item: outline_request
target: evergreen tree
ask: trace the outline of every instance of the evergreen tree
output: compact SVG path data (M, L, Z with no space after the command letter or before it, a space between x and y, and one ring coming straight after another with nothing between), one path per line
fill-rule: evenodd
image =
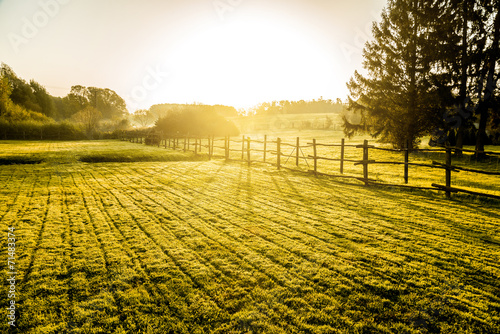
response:
M479 125L476 144L476 151L484 151L484 147L487 140L486 129L489 119L497 117L499 112L497 102L499 90L498 84L500 60L500 0L491 1L485 0L480 1L482 13L481 20L483 24L486 43L485 51L481 57L482 61L479 72L480 72L477 90L479 94L478 102L476 110L476 114L479 119ZM476 157L480 160L485 155L479 152Z
M442 5L438 2L422 0L390 0L383 12L381 22L373 24L374 41L367 43L364 50L364 67L368 73L366 77L356 72L348 84L350 92L348 110L361 113L361 123L352 124L344 117L344 129L347 136L351 136L357 132L368 132L374 137L378 137L401 149L408 140L411 146L417 145L420 137L427 133L439 120L438 114L443 111L436 88L431 82L430 72L433 61L429 51L433 46L431 36L436 27Z

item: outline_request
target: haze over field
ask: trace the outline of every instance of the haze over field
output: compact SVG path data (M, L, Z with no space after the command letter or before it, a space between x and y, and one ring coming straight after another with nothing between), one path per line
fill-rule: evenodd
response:
M90 1L58 0L27 1L3 0L0 4L0 61L12 66L20 77L38 80L52 95L61 96L68 94L72 85L110 87L125 99L130 110L145 108L157 103L188 103L195 102L249 107L261 102L276 100L309 100L322 96L326 99L347 98L346 84L355 69L361 68L361 51L364 43L370 36L371 21L379 19L385 0L360 0L345 2L320 0L268 1L219 0L169 1Z

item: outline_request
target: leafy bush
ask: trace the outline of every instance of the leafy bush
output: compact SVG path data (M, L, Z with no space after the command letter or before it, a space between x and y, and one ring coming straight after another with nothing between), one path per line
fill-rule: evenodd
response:
M0 119L0 139L9 140L79 140L86 139L86 136L80 128L74 124L66 122L57 123L53 122L41 122L33 120L18 121L16 122L8 121L4 119Z

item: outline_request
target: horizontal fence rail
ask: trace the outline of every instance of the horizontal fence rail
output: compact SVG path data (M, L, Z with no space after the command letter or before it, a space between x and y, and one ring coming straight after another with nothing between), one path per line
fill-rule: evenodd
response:
M500 196L471 190L452 187L452 173L466 172L492 176L500 176L500 172L482 170L452 165L452 151L459 149L453 147L442 147L427 149L410 149L407 143L404 149L392 149L370 145L366 139L362 144L346 144L343 138L339 144L319 143L314 139L310 142L303 144L297 136L295 143L286 143L280 138L269 140L267 134L260 140L243 136L238 139L230 137L216 138L209 136L204 138L196 137L165 136L161 134L142 134L138 136L125 136L120 140L125 140L135 143L150 145L199 154L206 154L211 161L214 157L247 162L250 167L254 163L264 163L273 165L278 169L290 169L310 173L314 175L353 179L360 181L366 185L389 186L406 188L444 191L448 199L452 193L464 193L496 199L500 199ZM409 166L444 170L444 184L432 183L430 187L409 185ZM403 176L404 184L380 182L369 177L371 165L403 165ZM410 153L444 154L444 162L433 161L429 163L410 162ZM383 161L370 159L370 150L403 154L403 161ZM319 172L318 161L334 162L338 164L338 174ZM344 175L346 163L350 163L354 166L362 166L361 175ZM318 151L319 148L331 148L339 151L337 156L321 156ZM500 157L500 152L480 151L465 149L460 149L463 152L486 154L492 156ZM362 155L360 159L352 158L346 155L346 149L356 149ZM290 161L295 161L295 169L287 166ZM297 168L306 164L307 170ZM309 150L312 154L306 154L305 150Z

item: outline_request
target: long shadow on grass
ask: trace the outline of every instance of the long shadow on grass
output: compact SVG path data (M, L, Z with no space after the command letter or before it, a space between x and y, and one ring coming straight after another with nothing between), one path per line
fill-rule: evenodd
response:
M356 188L363 188L363 192L368 192L374 199L383 198L395 203L402 203L406 209L415 210L442 222L443 215L430 213L428 209L428 205L450 205L449 201L440 200L436 204L436 200L433 201L420 195L415 195L413 199L418 200L419 205L407 202L410 200L407 193L396 193L389 191L385 191L378 188L366 188L360 184L360 186L352 185ZM494 290L498 290L498 284L493 282L498 280L490 274L474 266L466 260L457 257L456 262L464 271L464 273L469 274L470 283L475 281L477 285L488 286ZM468 245L473 244L489 243L491 242L472 234L475 234L471 228L459 225L460 224L447 221L442 223L454 230L458 230L457 234L465 237L460 238L454 237L453 239ZM362 208L368 217L376 217L385 220L394 218L375 211L366 206ZM454 253L447 252L438 246L424 245L429 249L444 255L454 255ZM318 186L328 189L333 189L332 185L328 185L328 183L315 179L314 181ZM415 226L419 231L443 239L444 235L439 235L428 231L424 228ZM425 253L429 258L437 258L436 255L422 250L417 250L421 253ZM458 274L440 266L439 269L450 273L452 276ZM438 257L445 263L449 262L446 256ZM455 202L453 206L464 210L463 206ZM407 249L411 252L413 249L400 245L399 246ZM498 269L494 264L490 263L490 267ZM416 256L413 260L420 261ZM474 259L474 263L480 260ZM447 230L441 229L445 232Z

